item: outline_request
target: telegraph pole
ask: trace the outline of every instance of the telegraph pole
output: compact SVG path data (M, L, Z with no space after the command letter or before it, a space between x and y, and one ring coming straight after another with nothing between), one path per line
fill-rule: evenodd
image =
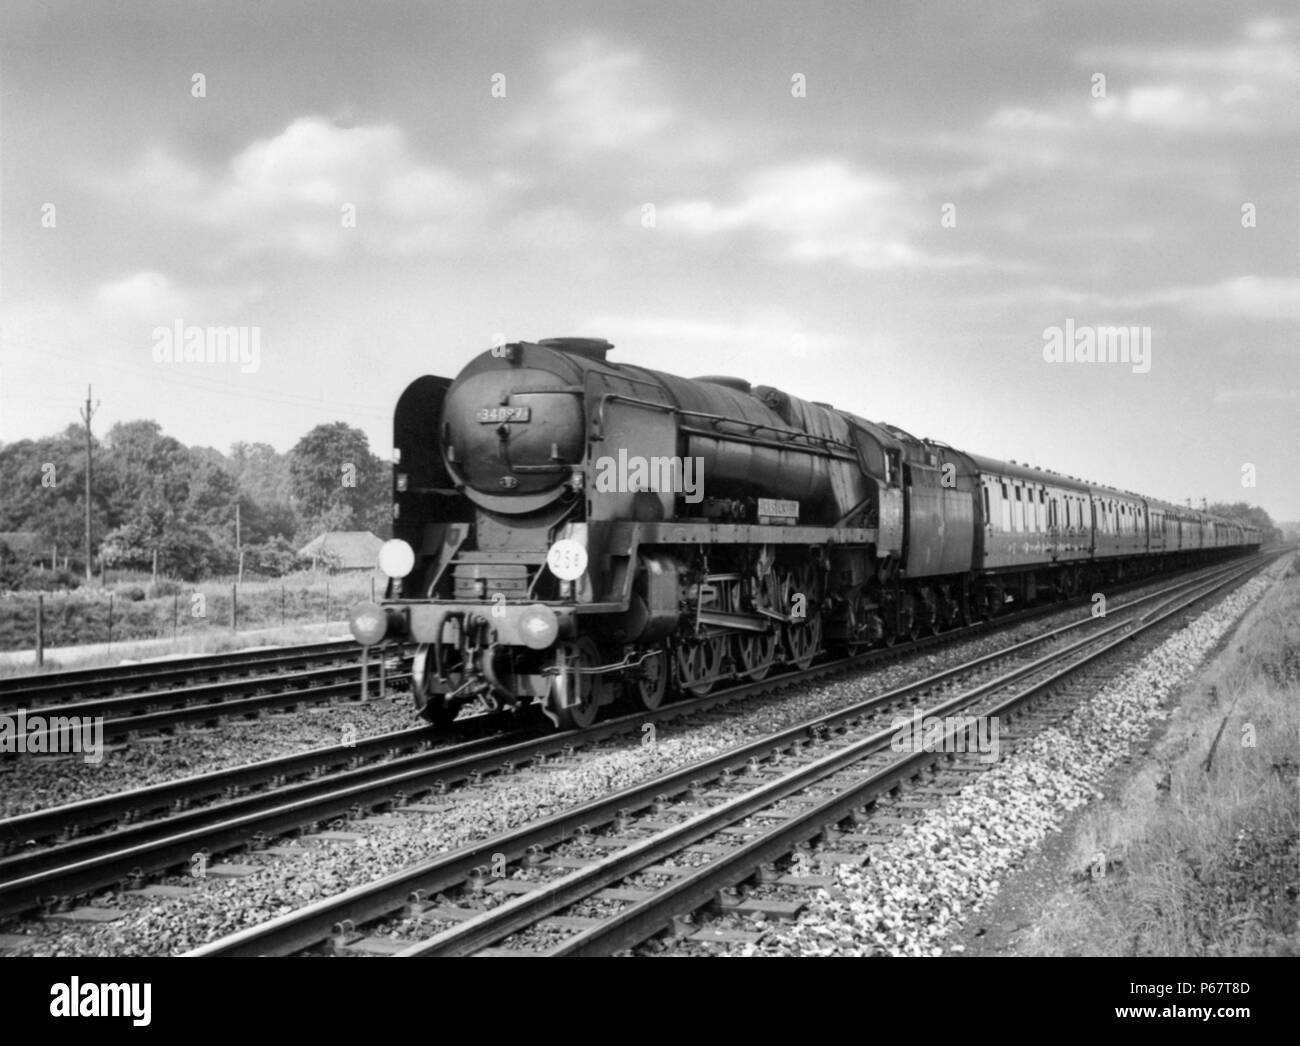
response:
M81 415L85 426L86 444L85 495L85 574L87 582L92 579L92 505L91 501L92 481L92 440L91 421L100 404L91 402L91 386L88 385L87 397Z
M242 579L244 560L244 556L241 537L241 507L238 499L235 506L235 526L236 548L238 559L238 583L242 584Z

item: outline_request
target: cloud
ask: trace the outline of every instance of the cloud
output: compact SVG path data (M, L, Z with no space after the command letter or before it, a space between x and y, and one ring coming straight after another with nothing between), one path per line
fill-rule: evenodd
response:
M1270 18L1245 23L1238 38L1216 47L1175 46L1134 48L1126 46L1083 49L1076 56L1076 64L1086 69L1110 73L1108 97L1095 100L1091 110L1093 117L1174 131L1263 131L1296 124L1295 90L1300 81L1300 60L1293 43L1294 23ZM1132 71L1147 77L1126 85Z
M717 161L726 151L718 127L711 127L684 113L642 51L589 35L575 42L551 49L544 58L545 90L531 99L507 84L509 104L520 104L521 112L507 125L506 142L509 148L541 149L561 165L633 153L643 166Z
M973 157L974 163L943 173L940 180L923 174L924 181L942 192L985 191L1002 183L1054 176L1065 168L1074 173L1103 171L1107 180L1148 181L1174 169L1184 181L1190 176L1221 184L1221 178L1200 168L1189 169L1184 157L1163 153L1149 132L1161 131L1171 139L1222 134L1276 137L1294 132L1300 120L1295 98L1300 79L1300 58L1294 45L1295 21L1260 19L1244 24L1239 35L1217 47L1173 46L1107 46L1079 50L1073 60L1082 72L1073 90L1022 104L1004 104L993 110L973 132L929 129L893 138L903 147ZM1093 73L1106 74L1106 96L1093 98ZM1141 148L1134 148L1135 136L1141 136Z
M770 258L801 263L838 262L859 268L880 269L976 264L981 260L973 256L927 255L909 241L909 232L927 223L931 229L938 225L938 211L924 220L894 181L838 160L830 159L764 169L741 179L729 199L721 202L700 198L671 201L656 209L656 228L693 238L718 238L752 234L766 242ZM629 223L641 222L641 211L628 214Z
M1300 278L1261 277L1252 275L1228 279L1212 285L1182 289L1169 293L1174 302L1188 306L1191 310L1200 314L1214 316L1229 316L1254 319L1300 319Z
M91 300L96 317L101 320L154 324L180 319L210 322L228 322L261 299L264 290L256 285L206 285L202 288L178 285L172 278L155 271L140 271L123 278L102 284L91 293Z
M1298 390L1268 387L1246 387L1244 388L1217 388L1212 399L1216 403L1263 403L1294 402L1300 399Z
M1105 67L1133 69L1166 75L1208 75L1295 83L1300 77L1300 58L1289 41L1294 34L1295 20L1264 19L1247 22L1241 29L1241 39L1225 42L1218 46L1200 47L1186 45L1133 47L1127 46L1094 47L1081 50L1076 57L1077 64L1105 71Z
M1300 278L1247 275L1223 280L1216 283L1161 288L1137 294L1113 295L1055 285L1026 286L1012 290L967 296L955 300L962 304L982 306L1008 306L1029 303L1050 303L1081 307L1118 309L1173 308L1201 316L1263 321L1300 319Z
M1070 131L1074 125L1072 121L1061 115L1025 106L1001 107L989 117L985 124L986 128L993 131Z
M739 351L761 353L799 354L834 349L840 344L840 338L821 332L807 330L798 319L784 312L773 310L742 320L651 316L595 315L580 323L580 334L605 337L618 344L620 340L638 344L650 343L660 348L675 347L679 349Z
M150 271L136 273L123 279L100 286L94 293L95 303L106 312L127 318L150 321L160 316L184 316L189 300L164 274Z
M276 250L319 258L335 257L356 246L381 256L452 250L470 236L473 223L489 208L491 188L416 156L401 129L391 124L340 127L320 117L302 117L272 137L253 142L231 158L222 170L210 175L160 149L150 149L127 175L102 182L104 190L145 199L156 212L226 236L236 257ZM345 206L355 209L355 226L345 223Z

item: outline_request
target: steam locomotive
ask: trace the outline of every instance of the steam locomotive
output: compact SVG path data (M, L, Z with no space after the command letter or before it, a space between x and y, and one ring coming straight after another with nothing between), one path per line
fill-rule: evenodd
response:
M417 644L412 685L418 711L434 724L445 725L470 701L498 710L536 704L558 727L584 728L615 700L654 710L670 692L702 694L727 679L760 680L780 664L806 667L825 652L845 654L968 624L1016 606L1077 595L1094 587L1259 546L1257 528L1045 470L971 454L832 407L732 377L683 378L609 360L612 344L600 339L557 338L499 345L473 359L455 379L422 376L403 391L394 418L393 536L380 553L380 567L390 579L384 600L354 609L352 633L365 646L392 640Z

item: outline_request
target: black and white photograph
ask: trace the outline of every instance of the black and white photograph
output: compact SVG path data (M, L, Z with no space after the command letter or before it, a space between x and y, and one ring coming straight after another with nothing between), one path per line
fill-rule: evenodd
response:
M213 0L6 0L0 26L0 954L49 989L34 1011L148 1027L166 992L145 970L193 982L205 957L953 958L984 962L883 968L901 984L1008 976L992 958L1105 958L1088 975L1134 969L1091 997L1082 1028L1182 1022L1248 1028L1274 1000L1257 977L1300 951L1300 17L1290 0L810 0L563 0ZM384 984L392 967L328 965L318 985ZM265 981L246 964L218 964L231 983Z

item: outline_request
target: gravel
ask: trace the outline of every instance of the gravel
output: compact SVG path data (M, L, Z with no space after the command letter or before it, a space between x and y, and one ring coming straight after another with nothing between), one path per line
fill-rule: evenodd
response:
M1003 762L918 818L910 832L883 846L864 867L837 867L837 889L810 891L808 909L793 923L773 925L762 941L729 949L733 955L941 955L944 937L982 909L995 896L1003 880L1017 870L1028 852L1061 826L1071 812L1103 794L1097 788L1108 771L1146 737L1152 725L1169 714L1163 704L1197 671L1199 663L1271 582L1258 576L1179 630L1074 711L1057 727L1049 728L1016 748Z
M307 749L344 743L344 730L351 726L357 739L418 726L409 694L403 692L365 702L300 707L297 711L282 715L264 714L257 720L227 719L217 727L107 744L100 763L86 763L80 755L10 757L6 763L14 769L0 775L0 816L5 817L296 753Z
M438 814L399 813L383 818L367 818L347 826L362 838L353 842L322 842L296 847L292 856L244 855L234 859L256 867L252 874L237 878L171 878L191 888L183 898L149 898L112 891L100 895L94 903L128 909L120 921L98 924L24 920L4 928L34 938L21 953L52 955L172 955L410 865L716 754L724 750L1008 645L1007 633L952 644L935 653L912 657L856 678L781 694L714 717L702 724L659 724L653 743L643 744L640 734L581 750L571 761L517 772L434 800L443 807ZM356 721L359 735L411 725L409 708L404 699L391 704L379 722L362 727L362 712L382 711L385 703L320 709L321 727L309 729L310 709L282 722L273 720L228 727L200 740L182 739L188 761L181 773L196 773L226 765L301 749L304 745L336 743L343 722ZM1074 608L1011 632L1022 639L1087 612ZM146 783L128 774L123 763L121 788ZM158 765L145 765L157 781L173 775ZM250 737L234 737L245 729Z

